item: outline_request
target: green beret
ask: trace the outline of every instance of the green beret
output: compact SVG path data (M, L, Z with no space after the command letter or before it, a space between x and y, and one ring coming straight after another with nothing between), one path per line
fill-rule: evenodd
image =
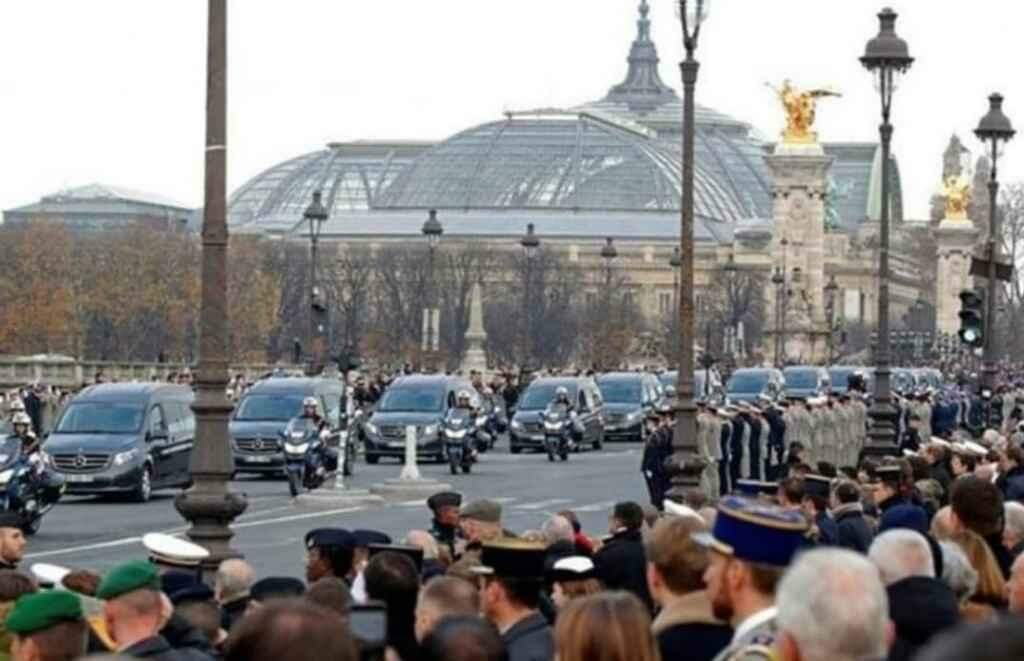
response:
M79 597L72 592L61 590L48 590L21 596L16 602L5 622L8 631L15 634L26 635L41 631L63 622L83 619L83 611Z
M109 600L130 592L141 589L147 589L159 591L161 587L159 573L157 567L148 561L133 561L116 566L104 576L97 589L96 597L102 600Z

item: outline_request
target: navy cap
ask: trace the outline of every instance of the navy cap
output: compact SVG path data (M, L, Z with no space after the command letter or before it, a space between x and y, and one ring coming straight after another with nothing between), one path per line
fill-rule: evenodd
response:
M829 497L831 485L831 479L825 476L808 474L804 478L804 491L806 495L818 497L827 499Z
M301 580L291 577L267 577L255 582L250 589L251 598L259 603L275 598L282 598L299 597L303 595L306 589L305 585Z
M177 570L165 571L160 577L161 590L169 596L185 589L192 587L201 582L196 572L192 572Z
M899 485L903 477L903 470L901 466L897 464L890 464L877 467L874 473L880 482L894 485Z
M305 545L308 550L315 547L347 547L354 548L357 546L356 539L353 534L344 529L336 528L318 528L307 533L305 537Z
M350 532L355 541L355 546L360 547L368 547L372 545L386 545L391 543L391 537L382 532L364 529L357 529Z
M461 507L462 501L462 495L456 492L444 491L435 494L429 497L426 502L429 509L436 511L442 507Z
M169 595L170 600L175 606L189 602L199 602L212 601L214 598L214 593L211 588L203 583L197 583L193 585L177 591Z
M764 503L735 496L727 496L719 503L713 531L709 533L696 533L691 538L717 552L743 561L775 567L787 567L797 550L804 545L804 536L809 526L802 514Z

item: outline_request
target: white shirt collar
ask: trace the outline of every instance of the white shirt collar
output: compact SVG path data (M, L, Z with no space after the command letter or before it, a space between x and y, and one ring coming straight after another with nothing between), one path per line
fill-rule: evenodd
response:
M777 613L777 608L772 606L749 616L735 627L734 634L732 641L735 642L755 628L769 621L775 617Z

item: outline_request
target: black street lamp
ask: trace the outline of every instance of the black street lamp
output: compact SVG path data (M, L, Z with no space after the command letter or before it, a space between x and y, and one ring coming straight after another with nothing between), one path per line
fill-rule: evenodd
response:
M699 488L701 474L705 467L705 461L700 455L697 443L697 411L694 399L694 306L694 203L695 87L700 65L694 57L702 25L707 17L710 0L678 0L678 13L681 24L686 57L680 65L684 94L683 108L681 205L680 212L680 255L682 262L680 284L678 351L678 385L676 393L675 410L677 415L672 442L673 453L670 462L672 486L668 495L677 502L683 502L688 490Z
M673 276L673 295L671 309L671 315L672 322L670 326L671 332L673 337L678 334L680 295L679 286L679 277L682 264L679 246L674 246L673 253L669 260L669 265L672 270ZM678 355L674 358L678 361Z
M785 278L781 269L776 266L771 281L775 288L776 293L775 312L775 326L776 330L774 348L774 363L777 368L783 368L782 357L782 346L784 342L782 327L782 322L784 311L784 303L785 293L784 288L785 282Z
M428 287L426 320L426 336L424 344L424 352L433 357L433 353L439 348L439 328L435 328L436 289L435 274L435 253L443 233L443 227L438 219L436 210L432 209L428 213L428 217L421 229L422 234L426 237L428 249Z
M525 330L523 342L523 368L529 367L530 362L533 336L532 313L530 304L531 298L532 276L533 264L539 250L540 240L535 233L535 227L533 223L528 223L526 233L520 240L526 259L524 294L523 298Z
M604 307L604 312L601 323L604 328L603 339L600 345L607 345L611 323L611 294L613 262L618 256L617 250L614 245L612 237L607 237L606 242L599 253L604 263L605 276ZM607 357L604 351L601 351L601 360L603 364ZM607 350L607 346L603 347Z
M228 353L227 260L228 234L226 217L226 0L210 0L208 5L206 134L204 216L202 230L202 255L199 356L196 395L192 406L196 421L195 446L190 459L190 469L193 485L175 498L175 508L191 525L186 534L193 541L205 547L211 553L202 565L205 572L212 573L224 559L241 556L229 545L233 534L230 525L248 506L245 496L230 490L228 484L234 471L234 462L229 440L228 417L233 408L226 395L229 367Z
M726 264L722 267L726 277L726 308L724 312L727 318L726 325L725 355L731 359L735 351L735 347L738 323L736 305L739 294L736 288L736 279L737 267L733 256L730 252Z
M994 391L996 382L995 312L998 304L997 261L999 256L1000 218L997 207L998 188L997 167L1001 144L1014 138L1015 132L1008 117L1002 111L1003 96L995 92L989 97L990 107L988 112L981 120L975 132L976 137L989 146L991 165L989 185L989 231L987 241L987 278L989 295L985 297L985 329L983 351L983 387Z
M891 401L889 314L889 239L891 175L890 152L893 127L890 121L892 97L901 75L909 69L913 62L907 43L895 33L896 13L890 8L885 8L878 15L880 26L879 34L867 43L865 53L860 59L864 67L874 75L876 88L880 93L882 121L880 126L882 179L879 242L878 313L878 344L875 356L874 398L869 413L871 424L864 452L870 455L893 455L898 453L896 424L898 413Z
M834 360L834 343L836 327L835 324L835 312L836 296L839 288L833 273L830 278L824 289L825 293L826 311L826 321L828 333L827 338L827 363L831 365Z
M308 368L309 375L316 375L322 370L324 363L324 319L326 307L322 292L318 283L318 244L323 225L329 216L323 204L321 191L317 190L313 192L311 202L304 212L303 217L308 224L308 228L311 244L310 277L310 297L309 346L311 350L310 362Z

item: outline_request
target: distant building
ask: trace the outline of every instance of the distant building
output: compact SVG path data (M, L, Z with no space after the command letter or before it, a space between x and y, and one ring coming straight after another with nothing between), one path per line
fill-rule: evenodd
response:
M188 231L196 228L198 215L196 210L176 201L154 194L101 184L91 184L84 186L68 189L44 196L37 202L4 211L3 216L4 223L14 224L42 220L62 222L75 231L101 231L139 225L155 228Z

